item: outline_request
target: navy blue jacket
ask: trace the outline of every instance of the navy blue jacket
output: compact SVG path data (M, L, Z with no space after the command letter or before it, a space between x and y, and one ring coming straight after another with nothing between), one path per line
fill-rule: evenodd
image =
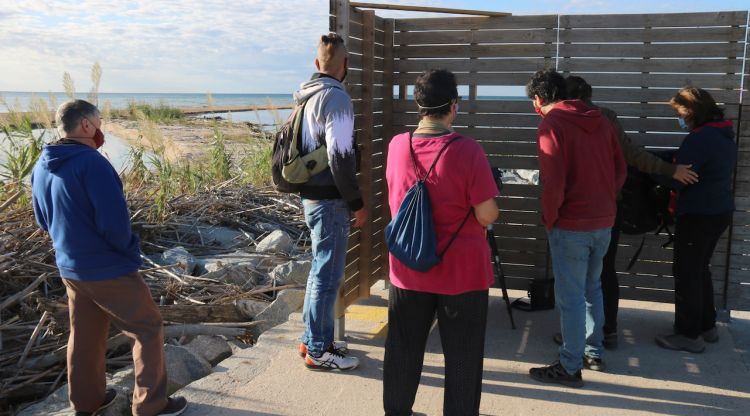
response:
M677 153L676 163L681 164L693 164L692 169L698 173L699 177L697 184L688 185L679 190L676 207L676 215L687 214L713 215L730 212L735 209L732 187L733 174L737 158L737 152L732 125L731 121L718 121L709 123L694 129L687 135Z
M56 262L62 278L86 281L104 280L118 277L138 270L142 262L140 256L139 239L133 234L121 181L109 161L93 148L79 144L56 144L45 146L32 172L32 196L34 212L38 225L50 234L56 253Z

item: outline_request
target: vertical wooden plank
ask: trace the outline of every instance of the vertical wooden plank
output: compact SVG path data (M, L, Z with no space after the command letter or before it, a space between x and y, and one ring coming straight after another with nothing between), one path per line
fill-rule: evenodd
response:
M393 124L393 104L394 76L393 72L394 62L394 48L393 39L395 24L395 19L387 19L385 23L384 32L385 36L384 53L383 94L383 140L384 144L383 151L385 164L388 159L388 148L394 133ZM383 227L391 220L390 211L388 201L388 190L386 185L382 215L384 219ZM381 255L385 258L383 274L382 278L387 280L389 277L389 252L387 246L383 243ZM385 168L382 173L385 175Z
M330 30L335 32L347 41L349 32L350 8L349 0L330 0L331 13L334 17L331 21L335 26L330 27ZM343 288L346 284L342 283L338 294L335 308L336 324L336 334L338 339L343 339L344 331L343 319L347 305L344 298ZM345 282L352 277L345 274L344 281Z
M363 115L361 125L355 126L360 130L359 143L362 155L361 162L361 170L362 175L360 187L365 206L371 217L362 228L361 241L359 257L359 285L358 289L359 297L368 297L370 293L370 279L372 271L373 246L375 242L373 235L374 228L372 220L375 216L373 198L373 188L374 178L372 162L373 150L373 129L374 119L373 115L374 41L374 10L363 10L362 68L362 81L361 90Z

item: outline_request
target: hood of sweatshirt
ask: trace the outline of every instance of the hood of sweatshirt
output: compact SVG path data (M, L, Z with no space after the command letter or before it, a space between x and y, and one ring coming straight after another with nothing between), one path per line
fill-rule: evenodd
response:
M709 122L703 125L692 130L693 133L697 133L706 128L713 128L717 130L723 136L733 141L734 137L734 129L732 121L728 120L722 120L718 121Z
M306 100L316 93L329 88L337 88L345 91L342 83L335 79L327 76L323 76L320 74L315 74L312 79L301 84L300 89L293 94L294 100L297 105Z
M51 172L55 172L62 166L70 160L87 153L96 152L93 148L85 145L73 144L51 144L43 147L42 152L39 158L39 164L45 169Z
M577 100L568 100L556 102L544 118L557 118L564 119L568 122L580 126L585 132L592 132L598 129L602 120L602 114L599 109L588 105L584 102L576 99Z

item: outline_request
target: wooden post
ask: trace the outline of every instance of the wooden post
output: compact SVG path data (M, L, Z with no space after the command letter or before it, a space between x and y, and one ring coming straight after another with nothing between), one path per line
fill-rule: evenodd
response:
M349 37L350 5L349 0L330 0L330 9L331 15L330 26L330 30L336 32L339 36L345 40L345 44L349 47L348 43ZM335 313L336 319L334 327L334 340L345 340L345 312L346 306L343 300L343 281L339 292L335 308ZM343 278L345 283L346 277Z
M374 254L372 250L374 243L372 218L375 218L373 195L374 197L373 187L374 177L372 160L373 152L373 127L374 121L373 112L374 60L374 10L363 10L362 67L362 115L361 124L357 127L361 129L360 142L362 155L361 162L362 182L360 186L361 193L370 218L361 229L359 261L359 297L368 297L370 293L370 277L373 268L372 259Z
M383 161L384 167L387 163L388 157L388 148L391 140L394 134L393 123L394 69L394 61L393 40L395 24L394 19L386 19L384 29L384 57L383 80L383 134ZM389 282L389 253L387 245L383 244L381 254L384 260L383 277L385 282ZM385 224L391 221L390 209L388 201L388 191L387 184L384 184L383 216Z

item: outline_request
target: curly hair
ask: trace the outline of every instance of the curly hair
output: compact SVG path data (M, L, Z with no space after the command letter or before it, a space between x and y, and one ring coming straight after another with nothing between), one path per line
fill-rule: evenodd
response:
M583 101L590 101L592 97L592 87L586 82L584 78L577 76L572 75L565 78L566 88L566 95L567 99L579 99Z
M526 86L527 97L532 100L537 96L541 97L543 105L545 105L566 99L566 86L565 79L557 72L551 69L538 71L531 77Z

